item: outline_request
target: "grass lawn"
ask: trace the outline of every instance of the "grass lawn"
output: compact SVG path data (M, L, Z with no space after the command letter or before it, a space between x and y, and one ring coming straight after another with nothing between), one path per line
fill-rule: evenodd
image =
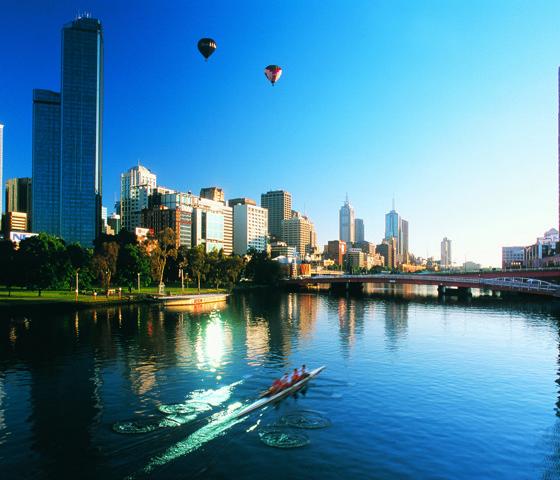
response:
M76 303L76 296L75 291L55 291L47 290L41 292L41 296L38 295L38 291L33 291L17 288L12 288L10 295L6 287L0 287L0 307L45 304ZM119 287L113 287L114 293L111 290L108 298L105 291L97 288L97 295L94 294L92 289L88 289L84 294L83 290L79 292L77 302L80 304L92 304L111 303L135 301L143 301L146 295L158 294L158 285L151 285L153 286L143 287L139 291L133 288L130 294L128 288L122 288L120 298L119 295ZM197 288L187 288L181 289L181 285L170 284L166 284L165 293L170 293L174 295L206 293L227 293L228 289L201 289L199 293Z

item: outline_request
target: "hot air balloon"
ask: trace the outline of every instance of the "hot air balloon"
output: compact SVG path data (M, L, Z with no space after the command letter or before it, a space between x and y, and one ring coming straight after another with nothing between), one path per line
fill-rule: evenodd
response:
M274 84L280 77L282 73L282 69L277 65L270 65L265 68L264 72L269 81L273 84L271 85L274 86Z
M209 56L213 53L216 48L216 44L215 41L209 38L204 38L198 41L198 48L201 53L206 59L207 62Z

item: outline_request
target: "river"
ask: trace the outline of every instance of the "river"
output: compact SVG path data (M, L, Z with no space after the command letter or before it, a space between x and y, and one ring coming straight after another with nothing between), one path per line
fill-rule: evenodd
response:
M215 309L165 308L155 305L138 305L73 312L0 313L0 474L3 479L188 479L341 479L560 479L559 358L560 304L520 298L438 298L434 287L371 285L362 294L334 294L324 290L306 293L256 291L236 294ZM301 394L238 419L234 415L277 377L303 363L311 369L326 364L326 368Z

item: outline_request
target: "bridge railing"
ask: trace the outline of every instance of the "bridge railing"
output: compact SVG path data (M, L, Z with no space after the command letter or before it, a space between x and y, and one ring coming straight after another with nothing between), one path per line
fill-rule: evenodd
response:
M420 279L427 283L447 285L452 284L456 285L469 286L472 288L517 290L526 292L556 294L560 297L560 286L546 281L522 277L505 277L499 278L438 276L436 275L377 274L375 275L347 275L335 276L323 275L312 277L307 277L306 281L312 282L315 280L325 282L325 280L332 279L339 282L345 280L358 280L367 281L367 279L374 279L381 282L394 283L392 282L405 283L409 281L416 284Z

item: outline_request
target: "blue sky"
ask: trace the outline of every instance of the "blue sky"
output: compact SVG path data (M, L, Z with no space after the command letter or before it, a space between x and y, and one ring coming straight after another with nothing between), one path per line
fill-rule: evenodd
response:
M260 193L281 188L292 193L292 208L308 215L315 224L320 247L338 236L338 214L347 194L358 218L364 218L367 240L379 244L384 234L384 217L395 199L396 210L409 222L411 253L439 258L442 237L451 238L454 262L475 261L487 266L501 266L501 246L528 245L558 223L558 67L560 63L560 1L397 1L285 1L281 2L149 1L4 0L0 17L0 123L4 125L4 179L31 176L32 90L36 88L60 91L61 27L82 12L102 21L105 49L103 204L112 212L121 174L139 162L157 174L160 186L198 194L202 187L223 187L226 198L249 197L260 203ZM197 49L197 41L205 36L215 39L218 47L207 63ZM273 88L263 71L270 64L280 64L284 73Z

